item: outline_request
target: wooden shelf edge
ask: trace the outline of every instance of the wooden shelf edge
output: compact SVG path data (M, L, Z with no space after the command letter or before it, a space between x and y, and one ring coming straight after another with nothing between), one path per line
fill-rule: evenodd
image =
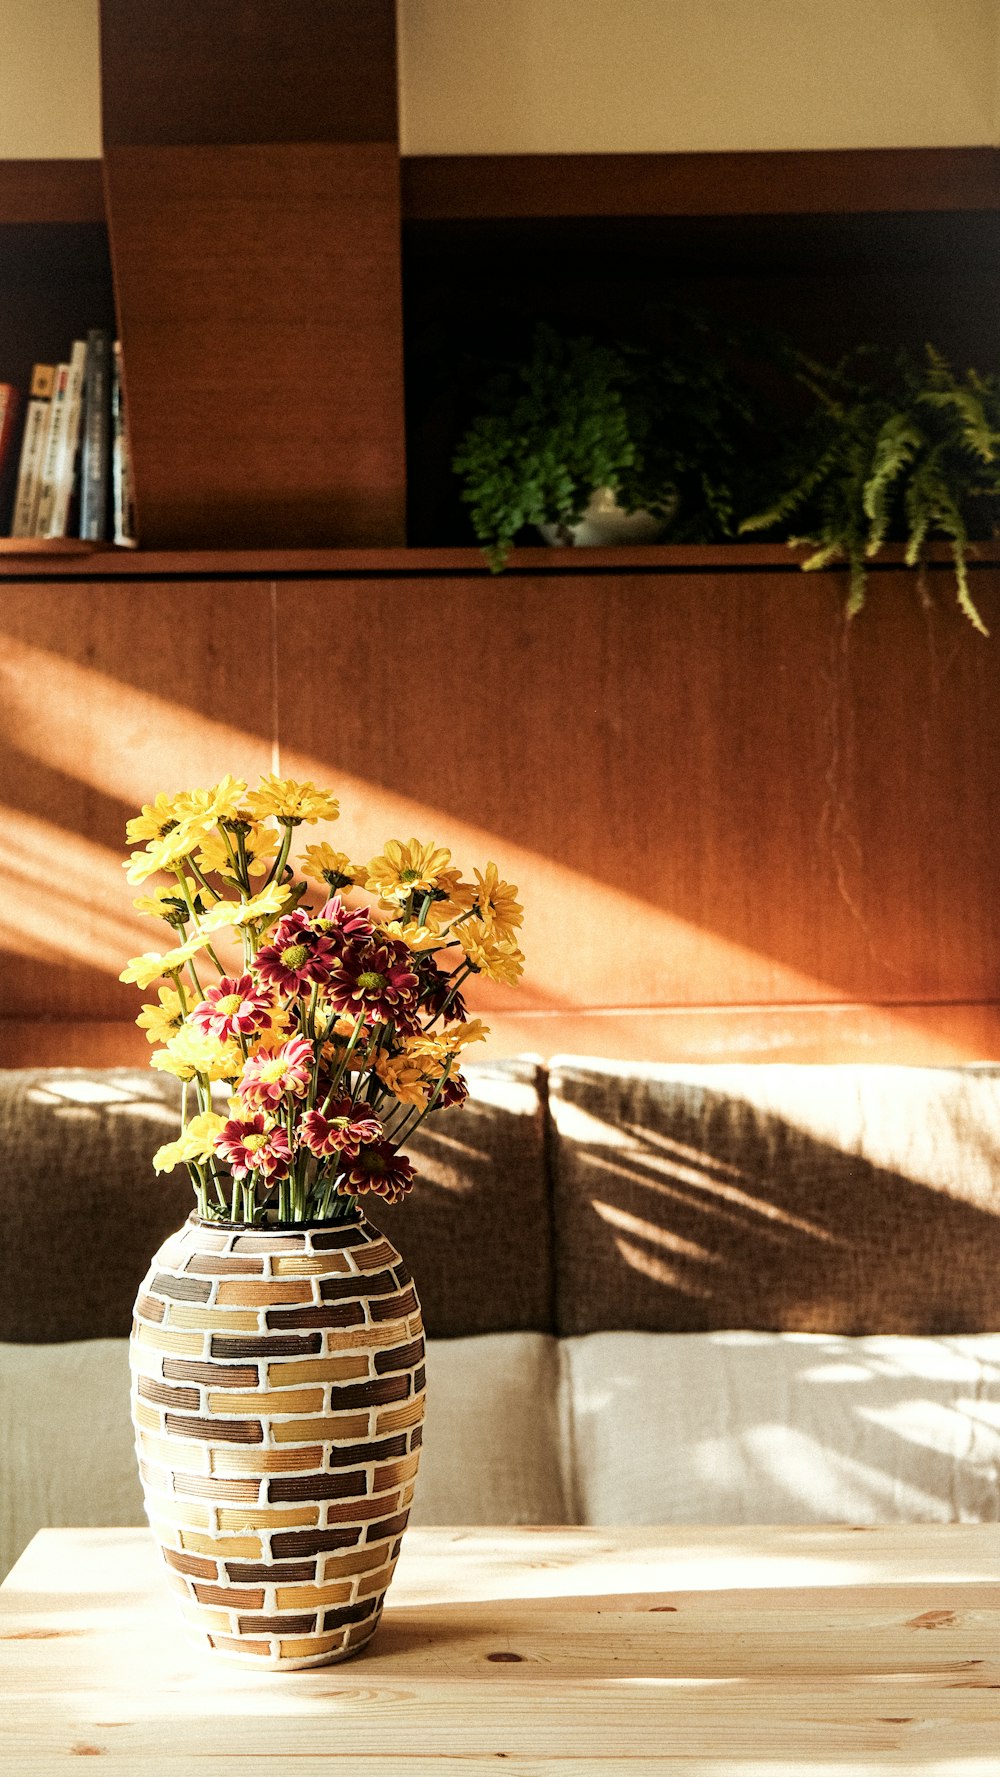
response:
M401 164L404 220L414 222L531 217L757 215L991 210L1000 207L1000 149L983 147L611 154L562 154L404 157Z
M85 577L92 580L208 579L213 578L293 579L301 577L492 576L482 552L475 548L342 548L267 550L254 549L147 551L83 543L70 539L47 542L1 539L0 544L0 579ZM513 550L505 572L547 577L599 573L734 573L742 571L798 571L808 552L773 543L668 544L618 548L524 547ZM977 544L968 564L972 572L991 568L1000 561L1000 539ZM930 544L925 555L931 569L949 571L952 559L947 543ZM872 567L874 574L903 565L903 549L900 545L887 548ZM833 564L823 573L843 574L844 564Z
M0 224L103 223L106 217L101 159L74 160L0 160Z

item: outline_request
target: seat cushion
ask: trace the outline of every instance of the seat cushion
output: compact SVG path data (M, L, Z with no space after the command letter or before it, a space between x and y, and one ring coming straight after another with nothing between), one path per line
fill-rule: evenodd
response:
M601 1333L561 1342L569 1451L568 1506L572 1519L588 1523L749 1523L995 1521L1000 1515L1000 1334L929 1338L878 1336L776 1335L749 1332L706 1334Z
M550 1082L558 1332L573 1335L606 1330L695 1331L736 1328L857 1334L986 1332L1000 1328L1000 1069L793 1065L629 1066L564 1058L553 1061Z
M557 1414L559 1364L556 1340L543 1334L515 1333L427 1343L427 1417L412 1521L425 1524L489 1524L560 1523L566 1521ZM49 1526L133 1525L145 1522L129 1418L128 1340L95 1340L42 1345L0 1344L0 1579L38 1529Z

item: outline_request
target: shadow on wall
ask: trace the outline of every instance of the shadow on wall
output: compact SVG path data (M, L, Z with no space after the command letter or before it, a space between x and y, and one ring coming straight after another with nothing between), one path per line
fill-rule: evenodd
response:
M722 1067L713 1069L633 1070L627 1075L555 1062L551 1078L558 1331L573 1334L612 1329L691 1331L734 1328L845 1333L956 1333L1000 1330L1000 1071L993 1069Z

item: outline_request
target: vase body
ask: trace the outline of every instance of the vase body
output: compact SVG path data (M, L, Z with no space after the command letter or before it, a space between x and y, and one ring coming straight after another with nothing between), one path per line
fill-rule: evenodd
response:
M361 1650L376 1628L408 1515L419 1458L424 1404L424 1344L419 1304L412 1281L393 1246L358 1212L345 1222L266 1228L204 1223L194 1216L158 1251L137 1296L130 1344L133 1422L147 1514L184 1616L204 1646L259 1667L296 1668L335 1662Z

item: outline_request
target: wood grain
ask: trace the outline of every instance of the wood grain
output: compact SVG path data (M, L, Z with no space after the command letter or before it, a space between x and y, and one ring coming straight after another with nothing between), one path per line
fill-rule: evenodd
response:
M405 505L397 154L393 145L308 143L218 147L108 148L105 161L113 266L124 360L140 539L151 548L402 543Z
M47 589L9 587L0 619L0 778L5 806L0 843L0 998L5 1018L42 1021L38 1049L51 1058L52 1023L131 1019L141 997L116 979L129 955L161 946L168 928L135 913L122 865L125 820L160 789L214 782L226 769L256 775L272 764L271 604L268 588L235 582L205 594L204 587L66 585Z
M404 217L409 221L517 217L763 215L996 209L1000 204L1000 152L992 147L937 149L878 149L638 154L552 154L407 157L402 164Z
M268 0L181 0L153 9L142 0L101 0L103 130L106 144L157 145L286 142L395 142L397 134L396 32L394 0L284 0L278 9Z
M361 1663L262 1685L259 1675L197 1655L184 1639L146 1531L44 1531L0 1588L0 1651L6 1700L0 1738L13 1770L73 1770L80 1755L102 1756L108 1769L177 1773L203 1761L223 1777L247 1770L290 1771L312 1757L348 1771L486 1774L502 1758L513 1771L592 1777L618 1769L715 1777L749 1760L769 1776L961 1769L962 1777L992 1777L1000 1719L998 1532L996 1526L912 1526L855 1530L850 1527L408 1530L380 1630Z
M528 973L519 996L506 989L479 996L497 1010L572 1014L591 1008L996 1001L1000 987L991 920L1000 830L992 759L1000 739L999 656L946 603L924 623L909 576L884 574L862 620L844 630L840 583L795 576L717 574L695 578L613 577L502 580L486 590L455 581L278 586L278 675L283 684L295 676L295 635L325 634L327 678L300 679L280 719L283 766L337 784L362 858L389 836L416 832L451 846L462 865L492 856L523 892ZM983 603L996 627L1000 583L983 574ZM328 683L344 687L331 708Z
M96 159L66 160L0 160L0 224L38 224L104 222L104 196L100 161Z

